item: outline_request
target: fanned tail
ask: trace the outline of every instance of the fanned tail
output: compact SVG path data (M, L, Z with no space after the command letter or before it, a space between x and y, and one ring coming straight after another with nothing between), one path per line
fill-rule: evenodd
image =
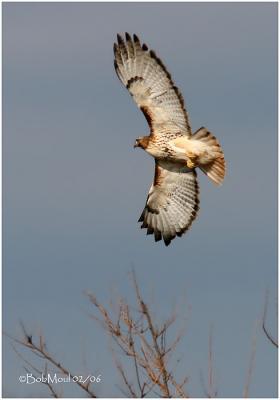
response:
M222 158L218 158L212 162L204 166L200 166L201 170L217 185L221 185L225 176L226 168L225 163L225 159L221 157Z
M217 185L221 185L224 179L226 171L226 164L223 151L218 141L214 135L209 132L206 128L200 128L193 136L193 140L197 140L209 146L210 155L216 158L208 163L200 165L200 169Z

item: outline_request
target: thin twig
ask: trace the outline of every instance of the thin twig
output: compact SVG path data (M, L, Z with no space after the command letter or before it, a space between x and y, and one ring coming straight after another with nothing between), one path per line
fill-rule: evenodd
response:
M263 316L262 321L262 328L268 340L277 348L278 348L278 343L272 336L268 331L266 327L267 312L268 308L268 302L269 296L268 289L266 292L264 308Z
M75 375L73 374L65 367L59 362L55 360L53 356L46 351L45 346L41 347L42 339L39 338L39 346L35 343L31 335L28 335L23 324L21 323L22 328L24 336L25 336L25 340L19 340L15 338L10 335L7 335L13 342L18 344L33 351L36 355L48 361L57 368L65 375L70 376L72 380ZM95 399L96 397L95 393L89 389L89 385L83 383L78 380L75 380L75 383L90 396Z
M253 337L252 341L250 358L248 372L247 371L247 376L244 388L243 395L244 398L248 398L249 396L249 391L252 378L253 371L255 363L256 349L256 337L257 323L255 328Z

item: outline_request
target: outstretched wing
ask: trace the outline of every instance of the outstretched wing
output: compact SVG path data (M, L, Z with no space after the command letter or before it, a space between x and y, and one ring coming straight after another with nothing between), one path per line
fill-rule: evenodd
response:
M189 136L192 135L187 113L184 107L184 101L182 96L177 87L174 85L170 75L161 61L156 55L154 51L149 51L145 44L141 45L137 36L133 34L133 41L128 33L126 33L126 41L119 35L117 36L118 40L118 44L114 43L114 51L115 57L114 64L117 75L129 91L138 106L144 114L151 129L151 134L163 134L167 131L176 133L179 132Z
M199 190L195 171L191 170L184 166L164 161L156 161L154 181L149 192L145 207L139 220L142 224L141 228L147 228L147 234L154 234L155 242L163 239L166 245L170 244L171 240L177 236L181 236L185 231L189 229L193 221L196 217L199 207Z

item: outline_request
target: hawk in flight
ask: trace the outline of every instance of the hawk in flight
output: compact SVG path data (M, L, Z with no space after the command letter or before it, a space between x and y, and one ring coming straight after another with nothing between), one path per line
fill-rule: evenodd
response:
M125 86L144 115L150 127L150 135L137 138L134 147L139 147L155 158L155 173L153 183L149 191L145 207L138 222L142 222L141 228L147 228L147 234L154 234L155 242L163 239L166 246L170 244L171 240L187 231L196 217L199 207L199 190L196 170L197 166L216 184L221 184L225 175L225 164L224 155L218 141L204 126L192 134L188 116L184 104L183 98L179 90L174 84L162 61L157 57L154 51L148 49L146 44L141 44L137 36L126 33L125 40L117 34L117 41L114 45L114 64L117 75Z

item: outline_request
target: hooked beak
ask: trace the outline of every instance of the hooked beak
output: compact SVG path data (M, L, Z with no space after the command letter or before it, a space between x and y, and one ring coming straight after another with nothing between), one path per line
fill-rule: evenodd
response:
M133 147L135 148L139 147L139 143L138 138L135 142Z

